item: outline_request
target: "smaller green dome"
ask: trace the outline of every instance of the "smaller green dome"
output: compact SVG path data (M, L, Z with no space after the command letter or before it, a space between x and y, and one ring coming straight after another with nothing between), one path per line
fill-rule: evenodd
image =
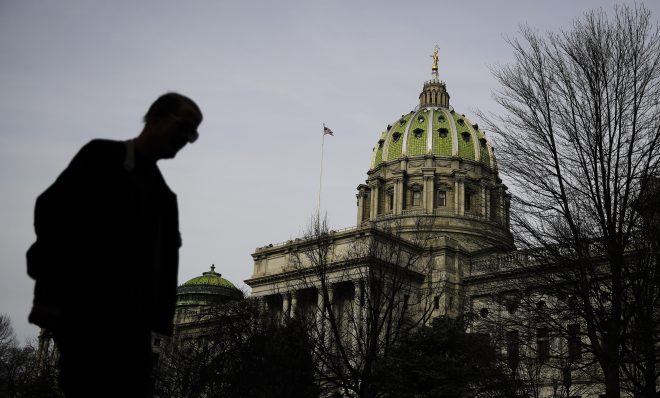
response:
M231 282L224 278L219 273L215 272L215 266L212 265L210 271L205 272L200 276L189 280L181 285L177 289L177 306L198 305L210 305L216 303L221 303L234 300L238 300L243 298L243 293Z
M221 274L215 272L215 266L211 265L211 270L202 274L202 276L196 277L185 282L182 286L197 286L201 285L214 286L220 286L232 289L238 290L233 283L224 278L223 278Z

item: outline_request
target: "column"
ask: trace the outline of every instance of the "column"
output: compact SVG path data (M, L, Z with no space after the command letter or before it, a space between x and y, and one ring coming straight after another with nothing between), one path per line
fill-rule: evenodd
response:
M481 190L480 194L481 198L481 214L485 219L489 219L487 217L487 211L488 207L487 200L487 191L488 191L486 183L482 181L481 186Z
M465 215L465 199L464 201L465 195L465 185L464 180L465 178L463 174L454 174L455 184L454 203L455 201L455 213L458 215Z
M362 280L354 281L355 292L354 303L354 315L356 318L356 326L357 330L355 332L358 338L364 335L365 321L365 317L366 297L364 297L364 283ZM361 302L361 298L363 298L365 302Z
M403 209L404 195L403 177L400 177L395 180L395 214L398 215L402 214Z
M266 313L267 309L266 307L265 296L259 296L255 298L257 302L257 308L259 313L263 315L264 314Z
M330 330L328 318L324 316L323 320L322 329L325 335L323 336L326 347L330 347L332 340L332 331ZM325 304L329 307L333 305L334 301L334 286L328 283L326 286L328 298L328 302ZM325 312L325 307L324 310Z
M491 219L491 215L490 196L491 195L490 188L487 184L485 187L485 211L484 216L486 220L490 220Z
M289 315L290 309L290 303L289 296L288 292L282 294L282 315L283 319L285 319L289 318L290 314Z
M429 169L423 169L424 178L423 207L427 214L432 214L434 205L434 184L435 168Z
M290 317L292 318L296 317L297 301L297 290L296 292L295 290L290 292Z
M358 211L357 212L357 226L361 225L361 224L364 219L365 194L363 190L360 190L356 196L357 200Z
M324 319L325 319L324 315L325 309L324 302L325 304L323 293L320 287L316 287L317 293L316 325L320 335L322 334Z
M371 185L371 195L370 216L370 220L374 220L377 218L378 214L379 192L379 186L378 182L376 182Z

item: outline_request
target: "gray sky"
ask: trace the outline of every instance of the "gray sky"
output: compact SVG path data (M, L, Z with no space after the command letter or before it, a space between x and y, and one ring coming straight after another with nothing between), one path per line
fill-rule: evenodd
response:
M34 239L32 219L35 198L55 179L82 145L93 138L128 139L140 132L142 115L157 96L173 89L194 98L205 114L198 141L181 152L175 160L159 163L169 185L178 195L183 246L180 253L179 283L205 272L213 262L219 272L239 286L252 274L251 254L257 246L284 241L299 235L316 209L322 122L334 130L336 136L325 139L323 203L333 229L354 226L356 218L355 188L365 180L372 149L384 127L416 107L423 81L429 79L433 45L440 45L440 78L446 82L453 107L476 121L474 110L497 111L490 92L497 88L488 67L509 61L512 53L504 38L517 35L518 25L526 23L543 31L569 27L573 19L600 5L609 11L617 1L352 1L128 1L72 0L52 1L0 0L0 226L0 312L11 315L19 339L37 335L37 328L27 323L34 282L26 275L25 252ZM650 0L644 2L658 20L660 3Z

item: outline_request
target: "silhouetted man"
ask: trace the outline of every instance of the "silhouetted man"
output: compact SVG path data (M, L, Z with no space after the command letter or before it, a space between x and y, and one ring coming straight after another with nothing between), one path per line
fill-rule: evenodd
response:
M165 335L171 335L177 283L178 250L181 245L176 197L167 186L156 164L159 159L173 158L187 143L193 143L198 137L197 128L202 120L201 111L193 101L177 93L166 93L153 103L144 118L144 128L137 138L127 141L94 140L83 147L53 184L38 197L35 208L35 228L37 239L27 252L28 274L36 280L34 301L29 321L52 333L60 353L60 384L67 397L146 397L150 395L151 353L150 338L152 330Z

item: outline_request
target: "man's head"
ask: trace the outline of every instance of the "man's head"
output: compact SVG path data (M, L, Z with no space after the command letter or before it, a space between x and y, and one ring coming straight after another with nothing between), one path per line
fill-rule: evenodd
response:
M136 141L137 146L143 155L154 160L174 157L178 151L188 143L194 142L198 137L197 129L203 118L202 114L196 103L189 98L177 93L169 92L159 97L151 106L144 117L145 127Z

